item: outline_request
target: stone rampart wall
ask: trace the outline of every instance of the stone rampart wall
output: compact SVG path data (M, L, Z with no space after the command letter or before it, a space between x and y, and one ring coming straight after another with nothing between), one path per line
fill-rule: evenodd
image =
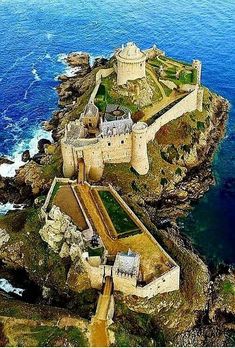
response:
M99 70L96 74L96 84L93 90L89 99L89 103L94 103L95 98L97 93L102 80L102 78L108 77L110 75L114 72L114 68L113 67L111 68L103 69L99 69Z
M134 295L141 297L146 297L150 298L158 294L168 292L174 291L179 289L180 271L180 270L179 266L177 266L172 269L164 274L162 276L155 279L145 286L143 287L137 286Z
M172 107L171 109L166 112L156 120L153 124L148 127L147 134L147 142L154 140L156 134L162 126L163 126L169 122L180 117L185 113L194 111L195 110L200 108L200 105L198 105L198 88L197 88L189 94Z

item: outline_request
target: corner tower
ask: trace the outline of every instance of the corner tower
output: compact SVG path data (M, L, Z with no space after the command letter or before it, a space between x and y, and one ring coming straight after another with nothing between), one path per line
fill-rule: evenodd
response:
M130 42L117 51L116 55L117 65L117 85L121 85L125 84L128 80L134 80L140 78L146 77L145 67L146 57L145 53L140 50L134 42Z
M147 174L149 169L149 165L147 149L147 138L146 136L148 127L146 123L142 122L138 122L132 126L132 149L131 164L134 169L141 175L143 175Z

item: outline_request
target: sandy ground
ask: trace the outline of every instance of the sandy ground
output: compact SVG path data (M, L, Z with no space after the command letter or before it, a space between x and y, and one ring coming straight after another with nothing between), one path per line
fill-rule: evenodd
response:
M109 232L107 229L106 224L104 224L103 217L99 213L90 192L90 187L87 185L77 185L75 189L82 201L90 217L97 232L100 236L104 244L110 255L116 255L120 251L124 251L126 252L130 249L135 252L139 253L141 257L141 261L140 265L144 281L149 282L154 278L152 277L158 276L164 273L169 270L169 266L167 264L168 259L162 252L160 248L154 242L147 233L143 232L139 234L132 236L114 240L110 236Z
M71 188L71 187L67 185L60 187L60 188L56 194L53 203L54 204L60 208L63 212L72 218L73 222L77 225L79 230L84 230L88 227L87 226L85 219L81 210L75 198Z

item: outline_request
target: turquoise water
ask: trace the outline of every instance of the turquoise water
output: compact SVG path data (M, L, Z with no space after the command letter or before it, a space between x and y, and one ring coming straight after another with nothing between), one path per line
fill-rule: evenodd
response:
M55 90L57 83L56 78L65 68L61 63L61 54L73 51L89 51L93 57L103 55L108 57L115 48L128 41L135 41L141 48L146 48L155 43L169 55L176 58L190 61L196 57L203 61L203 83L213 90L227 98L233 106L235 85L234 52L235 26L235 0L196 1L180 0L153 0L115 0L92 1L62 0L53 1L45 0L1 0L0 5L0 25L1 47L0 74L0 153L12 156L19 165L21 151L28 147L35 148L37 138L43 135L38 126L42 120L47 119L56 107L57 97ZM234 262L235 200L235 159L234 150L235 140L234 121L235 115L232 107L229 121L227 135L218 152L214 164L217 184L197 205L184 224L184 232L191 236L197 249L212 262ZM0 173L13 175L12 170L8 167L0 167Z

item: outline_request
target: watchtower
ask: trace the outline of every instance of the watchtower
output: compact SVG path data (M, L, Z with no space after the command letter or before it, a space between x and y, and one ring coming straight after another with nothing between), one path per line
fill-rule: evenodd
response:
M136 45L136 44L132 42L128 42L125 47L124 44L121 49L118 50L116 54L117 66L117 85L124 85L127 81L145 77L146 75L145 67L146 57L145 53L140 50Z

